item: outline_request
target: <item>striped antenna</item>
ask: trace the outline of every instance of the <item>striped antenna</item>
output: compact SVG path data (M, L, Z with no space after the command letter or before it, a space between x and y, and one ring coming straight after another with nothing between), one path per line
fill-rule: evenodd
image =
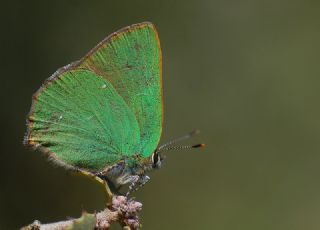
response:
M154 152L159 153L170 150L180 150L194 148L204 147L206 145L204 144L199 144L187 146L171 146L176 143L184 140L189 139L195 135L200 133L200 131L199 130L195 130L185 135L174 139L160 146L160 147Z
M185 149L198 148L205 147L205 144L201 143L201 144L192 145L188 146L168 146L167 148L163 148L160 150L156 151L157 154L159 154L159 153L171 150L181 150Z

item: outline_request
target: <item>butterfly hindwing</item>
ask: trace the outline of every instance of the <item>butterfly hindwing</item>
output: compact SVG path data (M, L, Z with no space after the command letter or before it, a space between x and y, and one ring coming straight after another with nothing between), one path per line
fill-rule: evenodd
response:
M91 71L76 68L64 72L46 83L39 91L34 98L32 109L29 118L29 133L27 137L29 144L40 146L52 154L52 156L58 160L69 165L94 171L99 171L108 165L113 164L125 156L129 156L137 152L140 141L140 134L138 124L132 112L110 83L105 80Z

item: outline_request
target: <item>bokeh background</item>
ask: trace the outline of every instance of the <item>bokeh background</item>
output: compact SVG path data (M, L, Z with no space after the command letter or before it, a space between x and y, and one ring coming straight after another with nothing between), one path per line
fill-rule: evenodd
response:
M134 195L144 206L141 216L144 229L173 229L270 230L298 230L302 229L315 230L320 228L320 89L320 2L308 0L196 0L182 1L161 0L112 1L102 0L83 1L77 0L37 1L14 0L1 2L1 73L1 95L0 229L16 229L37 219L43 222L50 222L79 216L84 209L90 212L103 209L105 200L103 193L97 185L87 179L73 175L49 163L40 153L27 150L22 144L25 129L25 118L31 104L31 96L56 69L78 59L107 35L125 26L142 21L153 21L158 29L163 51L165 119L162 143L198 127L203 132L189 143L206 142L206 149L168 153L165 167L151 174L152 180Z

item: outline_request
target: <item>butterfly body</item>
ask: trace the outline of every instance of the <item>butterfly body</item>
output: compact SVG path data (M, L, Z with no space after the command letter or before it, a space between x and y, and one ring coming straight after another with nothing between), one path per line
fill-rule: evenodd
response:
M136 156L122 160L114 165L107 167L102 171L96 174L95 175L109 182L109 185L113 187L115 191L119 191L116 189L126 184L130 184L129 191L133 190L143 185L150 179L146 173L153 169L153 165L152 158L148 158L142 159L137 155Z

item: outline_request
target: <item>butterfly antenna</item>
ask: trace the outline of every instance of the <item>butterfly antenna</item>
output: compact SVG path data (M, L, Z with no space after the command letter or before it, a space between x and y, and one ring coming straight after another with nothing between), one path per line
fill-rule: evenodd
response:
M205 144L201 143L201 144L192 145L188 146L169 146L165 148L161 148L163 149L157 151L156 153L159 153L171 150L181 150L194 148L198 148L205 147Z
M200 131L198 130L193 130L193 131L185 135L174 139L160 146L157 150L157 152L161 151L162 153L162 149L163 149L176 143L190 138L195 135L200 133ZM175 146L178 147L184 147L182 146ZM193 147L188 146L191 148Z

